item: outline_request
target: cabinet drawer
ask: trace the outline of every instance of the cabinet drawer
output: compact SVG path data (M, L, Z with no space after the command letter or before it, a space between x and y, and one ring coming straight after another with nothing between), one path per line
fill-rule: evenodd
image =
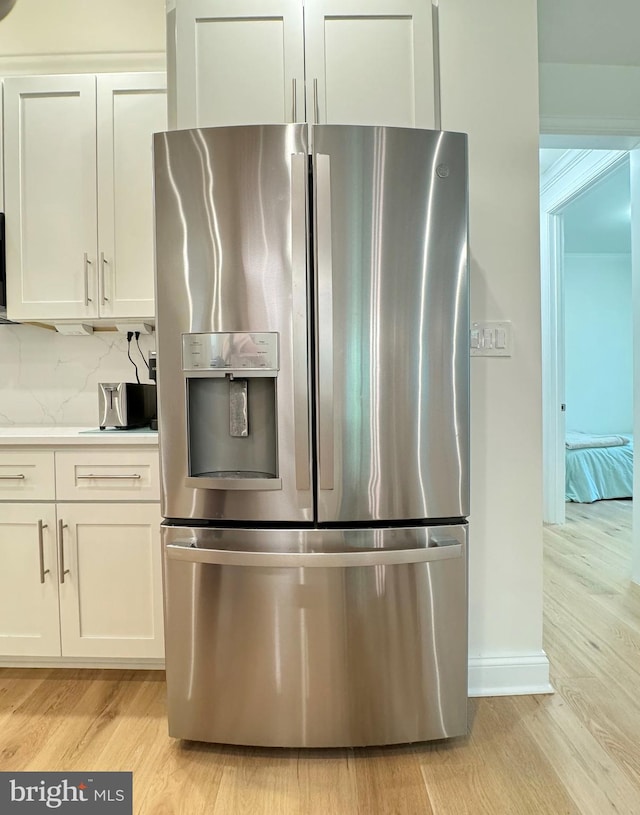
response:
M55 499L54 453L47 451L11 451L1 450L0 455L0 500L9 500L13 501L30 500L46 501Z
M122 449L103 451L56 451L56 479L58 500L76 501L80 500L131 501L159 501L159 458L157 450L139 450L131 451Z

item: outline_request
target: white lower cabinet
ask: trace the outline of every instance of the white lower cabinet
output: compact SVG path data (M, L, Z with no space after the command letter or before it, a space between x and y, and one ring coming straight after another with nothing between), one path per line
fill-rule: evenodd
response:
M4 663L23 660L95 664L163 660L164 652L160 530L161 517L158 501L136 502L137 481L132 480L130 501L60 501L61 484L57 482L58 503L0 502L0 660ZM123 453L122 471L135 465L140 472L158 452L149 450ZM113 467L114 450L91 452L91 464L101 473ZM57 477L63 472L74 452L55 452ZM86 465L87 452L77 451L78 467ZM42 454L53 462L54 450ZM107 471L110 478L123 475ZM16 462L20 464L20 452L16 452Z
M0 504L0 656L60 657L60 638L55 504L19 504Z
M60 622L62 654L71 657L158 658L163 656L161 577L160 519L157 505L133 504L58 504L59 568L65 574L59 578Z

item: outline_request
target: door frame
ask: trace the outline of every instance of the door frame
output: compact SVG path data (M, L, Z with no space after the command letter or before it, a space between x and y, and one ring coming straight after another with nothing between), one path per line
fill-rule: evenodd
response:
M561 524L565 522L565 414L563 408L565 392L563 258L563 210L596 180L613 171L628 154L628 149L579 149L567 147L571 152L554 163L541 179L540 200L542 337L543 419L543 518L546 523Z

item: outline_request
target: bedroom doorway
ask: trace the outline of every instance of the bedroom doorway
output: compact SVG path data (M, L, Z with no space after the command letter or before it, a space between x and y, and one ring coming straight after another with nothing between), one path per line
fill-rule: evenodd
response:
M575 137L573 146L569 137L548 137L541 152L541 245L543 364L544 520L548 523L565 523L565 431L581 417L569 411L570 424L567 420L566 376L576 374L565 369L565 295L575 294L576 281L569 281L569 291L565 292L565 217L568 231L566 239L575 252L575 236L572 232L571 214L580 210L580 202L586 202L591 190L612 185L617 175L627 173L627 185L630 171L632 182L632 197L640 204L640 154L638 150L628 150L630 140L618 140L620 150L584 148L585 138ZM636 348L640 346L640 226L634 226L634 309L630 316L629 295L622 309L632 321ZM640 583L640 525L635 518L633 580ZM574 258L570 262L597 277L597 271L593 268L594 258ZM597 334L597 322L604 322L606 331L606 320L597 320L597 303L588 302L593 292L586 298L586 306L593 310L594 334ZM638 424L640 401L635 395L636 408L632 410L631 424ZM640 385L640 365L636 354L634 382L636 391ZM607 212L609 219L622 216L609 205ZM576 387L573 381L570 388L575 407ZM597 355L597 337L591 351ZM632 363L627 358L627 376ZM608 258L615 265L621 259ZM610 329L614 331L614 324L609 322ZM606 306L603 300L603 314Z
M564 214L571 205L582 197L600 179L604 179L629 157L626 150L543 149L541 154L541 257L542 313L543 411L544 511L544 522L560 524L565 522L565 447L566 429L564 262Z

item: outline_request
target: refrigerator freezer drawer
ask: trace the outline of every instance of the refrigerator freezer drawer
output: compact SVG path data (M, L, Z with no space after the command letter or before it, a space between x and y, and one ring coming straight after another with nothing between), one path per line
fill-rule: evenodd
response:
M170 734L176 738L247 745L297 747L334 747L414 742L465 734L467 726L467 605L466 526L363 530L222 530L164 527L166 646Z

